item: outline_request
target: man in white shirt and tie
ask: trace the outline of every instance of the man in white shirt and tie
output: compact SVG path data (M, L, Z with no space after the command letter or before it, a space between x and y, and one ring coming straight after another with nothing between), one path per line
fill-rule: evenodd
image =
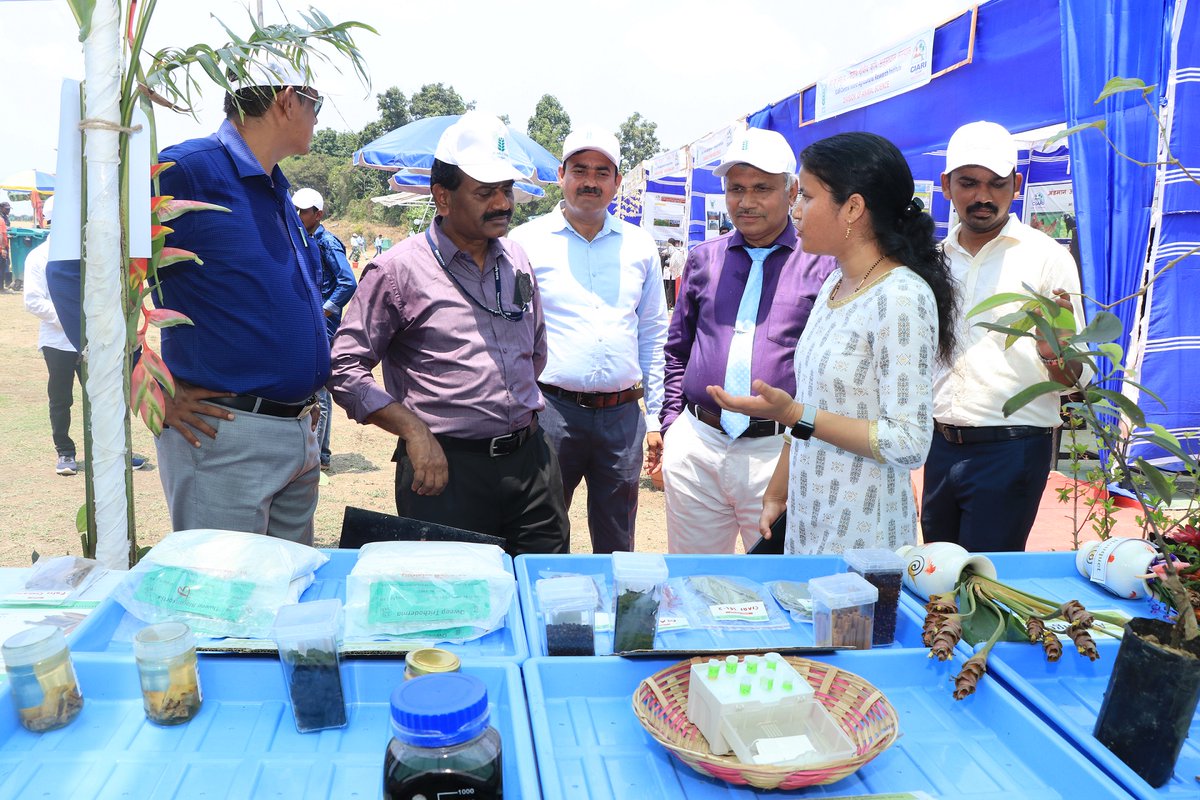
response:
M547 405L539 420L558 454L567 505L581 480L587 482L588 520L593 552L633 551L644 440L646 469L653 472L661 459L662 443L659 431L667 318L659 255L651 235L607 212L621 182L619 143L613 134L586 126L575 130L565 139L559 177L564 199L555 210L512 231L508 237L526 250L536 275L546 326L549 359L538 381ZM638 401L645 398L645 413Z

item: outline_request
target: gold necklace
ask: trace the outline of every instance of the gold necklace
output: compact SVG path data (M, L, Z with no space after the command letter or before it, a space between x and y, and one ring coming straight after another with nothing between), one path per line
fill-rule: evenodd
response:
M867 279L876 267L886 258L886 254L880 256L870 267L863 276L858 285L850 294L853 295L860 291L865 284ZM830 297L836 297L842 284L842 278L839 279Z

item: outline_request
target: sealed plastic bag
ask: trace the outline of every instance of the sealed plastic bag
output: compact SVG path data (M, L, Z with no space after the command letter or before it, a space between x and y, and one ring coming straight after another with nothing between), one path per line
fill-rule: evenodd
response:
M497 546L462 542L397 542L372 542L360 548L358 560L346 580L346 638L394 636L429 642L461 643L484 635L502 626L515 594L515 577L504 569L504 551Z
M151 549L114 592L114 597L128 612L144 622L181 621L190 625L197 633L211 637L268 638L279 607L297 601L300 593L313 582L313 571L328 561L328 557L312 547L258 534L203 529L173 532Z
M739 576L701 575L672 580L670 587L679 591L683 607L692 626L711 629L786 629L790 627L788 621L764 587L750 579Z

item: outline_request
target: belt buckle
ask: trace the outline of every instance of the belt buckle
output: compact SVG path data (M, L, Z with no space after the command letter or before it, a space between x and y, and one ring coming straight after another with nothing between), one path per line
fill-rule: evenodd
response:
M943 437L950 443L959 445L963 444L962 430L953 426L947 425L943 425L942 430Z
M313 396L305 405L297 415L296 418L301 419L311 414L312 411L319 406L320 402L316 396Z
M491 458L509 454L507 453L497 452L497 445L507 445L517 434L512 433L492 438L489 443L488 454Z

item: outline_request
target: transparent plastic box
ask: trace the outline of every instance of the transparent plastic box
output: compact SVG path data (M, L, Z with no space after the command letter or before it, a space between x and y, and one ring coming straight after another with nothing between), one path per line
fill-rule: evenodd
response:
M595 610L599 594L592 579L586 576L562 576L539 579L535 585L538 602L543 618L543 642L548 656L595 656Z
M872 641L873 646L891 645L895 640L897 614L906 560L891 550L883 548L845 550L843 557L850 571L860 575L879 590L875 608Z
M855 754L856 749L852 740L818 701L808 700L796 705L758 707L730 713L722 718L721 729L726 740L740 761L749 764L806 766L845 760Z
M622 652L653 649L657 628L658 608L664 585L668 578L668 568L665 560L661 554L616 552L612 554L612 561L615 595L614 652Z
M874 618L874 609L878 596L878 589L860 575L850 572L814 578L808 584L813 603L814 645L819 646L851 647L858 649L870 649L872 645Z
M283 606L278 612L273 630L297 728L301 733L345 726L347 721L345 697L342 686L338 648L341 613L341 602L335 598Z

